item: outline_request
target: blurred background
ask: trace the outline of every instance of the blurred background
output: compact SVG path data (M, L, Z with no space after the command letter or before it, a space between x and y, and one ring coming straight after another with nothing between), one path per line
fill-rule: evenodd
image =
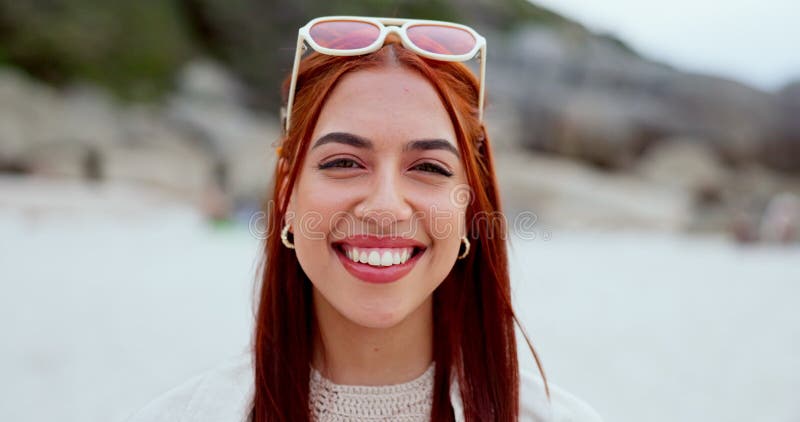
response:
M511 235L514 301L541 357L549 380L591 403L607 421L800 421L800 311L800 55L797 51L799 7L796 1L730 1L724 7L680 0L657 5L626 1L434 1L142 0L131 2L88 0L0 0L0 421L121 421L156 395L247 347L252 326L254 277L260 237L253 218L263 200L274 163L273 144L278 137L279 84L291 68L297 29L315 16L334 14L411 17L453 20L471 25L488 38L487 124L495 151L505 210L516 235ZM528 352L521 348L523 365L534 366Z

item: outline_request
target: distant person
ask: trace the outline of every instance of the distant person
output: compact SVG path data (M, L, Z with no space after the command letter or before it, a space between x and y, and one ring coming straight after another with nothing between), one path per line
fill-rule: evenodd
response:
M194 378L155 400L133 417L131 421L517 421L601 421L596 412L584 402L548 382L531 345L539 372L519 369L506 246L506 224L497 215L501 211L491 147L483 120L486 40L468 27L450 23L389 18L327 17L313 20L300 30L294 69L283 86L287 104L268 212L268 234L263 249L258 310L251 352ZM478 55L481 62L479 79L462 63ZM302 59L306 42L315 52Z

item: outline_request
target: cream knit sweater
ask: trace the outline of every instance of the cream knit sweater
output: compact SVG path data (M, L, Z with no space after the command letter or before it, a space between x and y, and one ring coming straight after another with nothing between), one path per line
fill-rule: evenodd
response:
M374 421L429 422L433 399L433 386L435 367L434 361L422 375L410 381L399 384L380 386L342 385L333 383L312 367L309 383L310 389L309 405L314 420L319 422Z

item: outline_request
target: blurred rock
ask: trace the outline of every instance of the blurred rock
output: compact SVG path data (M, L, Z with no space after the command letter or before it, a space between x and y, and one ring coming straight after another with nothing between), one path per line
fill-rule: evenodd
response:
M264 197L274 163L274 144L281 136L277 120L269 116L258 115L243 106L239 100L241 87L233 78L221 68L209 62L194 62L182 74L179 86L183 87L170 100L167 112L169 119L184 130L192 134L217 158L216 177L223 189L237 201L250 201Z
M645 180L632 175L612 174L594 169L584 164L557 157L531 153L523 154L512 154L504 153L497 156L498 165L496 169L502 192L503 205L507 216L514 218L521 213L533 213L536 217L536 228L548 230L555 228L632 229L668 230L672 231L685 229L691 220L692 206L691 196L684 191Z
M266 139L262 142L254 142L243 145L229 152L224 158L224 163L226 174L226 183L229 195L237 202L245 202L261 201L268 194L267 189L272 180L276 159L275 151Z
M192 151L212 156L214 152L205 147L204 143L197 139L195 134L182 130L179 126L165 118L163 109L151 106L137 105L127 107L118 120L117 125L122 138L121 144L131 147L161 149L178 152L187 151Z
M199 199L211 183L213 163L206 154L201 151L186 149L182 150L163 148L153 148L130 146L121 146L104 149L102 157L103 162L102 167L103 180L114 181L137 182L159 187L188 199Z
M21 160L25 152L26 146L27 131L18 106L20 104L24 104L28 96L26 89L31 84L19 74L7 68L0 68L0 169L20 166Z
M636 172L646 179L664 186L670 186L686 190L699 201L710 198L720 198L727 182L729 175L729 171L707 143L699 139L684 138L680 139L664 139L646 150L636 166Z
M237 100L240 89L238 84L221 68L209 62L192 62L182 74L178 84L182 89L173 94L169 100L166 115L170 120L184 129L200 136L205 142L207 147L216 153L225 153L242 145L255 142L271 144L280 134L276 120L253 113Z
M637 136L634 118L625 110L634 109L616 104L606 96L587 93L572 96L566 99L556 124L554 150L562 155L581 158L593 163L616 168L626 168L631 166L635 159Z
M708 140L711 146L726 160L737 163L752 162L761 159L764 142L770 135L778 123L777 117L780 113L779 105L774 95L750 87L740 83L710 76L689 74L675 71L670 82L662 87L660 98L682 124L683 128L670 128L681 134L698 137Z
M796 196L800 195L800 178L786 177L762 165L756 164L750 164L730 172L726 180L720 201L712 206L698 209L696 219L705 220L704 224L697 224L693 229L716 230L731 230L735 238L741 241L756 241L762 238L762 233L763 220L770 203L774 198L789 194ZM711 222L707 221L710 214L718 216ZM771 216L768 220L774 220Z
M519 133L519 144L535 150L563 153L611 168L626 168L651 144L663 138L691 137L703 140L725 161L736 163L762 161L769 165L777 164L777 156L798 164L800 154L765 153L766 146L781 126L779 117L789 109L774 94L761 91L737 82L711 76L686 73L639 57L617 43L577 31L570 31L563 28L529 27L518 30L507 43L494 46L496 61L490 71L490 84L496 98L505 98L521 111L520 118L527 128ZM784 134L777 136L778 150L787 151ZM783 168L791 168L790 164L781 164Z
M499 103L485 110L485 118L487 133L494 152L501 151L518 150L517 139L519 135L525 128L521 127L521 121L519 111L508 103Z
M117 102L106 92L97 87L80 85L64 91L58 102L59 109L42 109L47 116L42 116L42 120L51 120L56 128L41 127L40 139L58 139L80 144L97 149L120 144L122 140L122 135L119 124L121 109Z
M87 177L86 165L97 150L120 143L120 133L117 125L118 108L108 95L98 89L85 86L75 87L60 94L47 87L5 70L0 75L0 160L7 166L16 167L25 171L63 177Z
M798 80L785 86L779 93L779 98L781 103L784 107L786 113L785 117L793 117L784 122L790 126L790 129L796 133L800 131L800 121L797 117L800 112L800 80Z
M734 206L755 204L762 209L771 197L784 190L785 185L782 176L773 170L760 164L750 164L737 168L730 176L724 193L726 202Z
M11 71L0 72L0 170L22 172L51 177L145 183L195 201L211 216L218 218L233 211L233 202L259 202L265 196L274 163L274 142L280 137L276 120L254 114L241 104L241 85L222 69L210 62L202 61L187 66L179 82L180 88L165 106L154 104L131 104L124 107L98 87L76 86L57 92Z
M779 125L774 132L765 141L763 160L772 167L781 170L794 172L800 174L800 81L796 81L785 86L778 94L778 100L781 105L781 112L779 116Z
M127 108L119 120L119 129L123 137L122 145L102 149L101 154L102 163L101 170L103 178L112 181L119 180L143 182L159 186L181 195L198 200L214 182L213 172L215 160L214 154L189 134L184 132L164 118L162 110L140 106Z
M22 165L26 172L42 176L72 179L83 179L89 177L89 166L93 156L96 152L85 145L77 142L52 142L48 143L41 143L30 146L25 152L25 157Z
M204 59L198 59L185 65L179 75L177 83L177 91L183 98L196 102L237 105L243 103L243 86L220 65L212 61Z
M0 172L11 171L21 171L26 170L22 159L26 150L24 129L19 121L12 113L4 112L0 112Z

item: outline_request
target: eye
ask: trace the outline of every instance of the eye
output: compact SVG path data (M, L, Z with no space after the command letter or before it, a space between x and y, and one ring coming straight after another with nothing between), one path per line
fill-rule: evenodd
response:
M424 162L412 167L425 172L436 173L440 174L447 177L452 177L453 173L438 165L430 162Z
M325 163L319 164L318 169L323 170L321 169L338 168L360 168L361 166L354 160L347 158L338 158Z

